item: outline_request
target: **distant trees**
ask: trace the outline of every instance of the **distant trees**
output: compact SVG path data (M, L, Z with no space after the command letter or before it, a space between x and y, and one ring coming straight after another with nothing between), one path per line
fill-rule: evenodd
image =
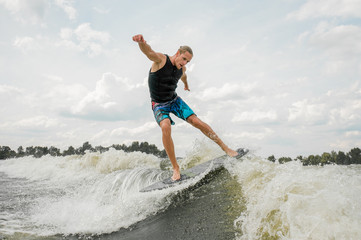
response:
M150 144L147 142L141 142L135 141L129 146L122 144L114 144L108 147L98 146L93 147L89 142L86 142L81 146L77 148L70 146L62 152L57 148L53 146L49 147L34 146L26 147L24 151L23 145L18 147L17 152L6 146L0 146L0 160L17 157L32 156L39 158L48 154L52 156L84 155L86 151L103 153L107 151L111 148L118 150L122 150L126 152L131 152L138 151L157 156L163 158L167 157L165 150L160 151L154 144ZM337 152L333 151L330 153L325 152L321 155L309 155L308 157L298 156L294 159L287 157L281 157L277 160L273 154L267 158L269 161L281 163L286 163L292 161L299 161L303 163L303 165L317 165L336 164L340 165L361 164L361 152L360 148L353 148L347 153L340 151Z
M16 156L16 152L12 150L11 149L10 147L6 146L0 146L0 159L12 158Z
M84 155L86 151L94 152L98 152L102 153L107 151L111 148L115 148L117 150L122 150L126 152L131 152L138 151L143 152L148 154L152 154L159 157L167 157L165 150L160 151L154 144L150 144L147 142L140 142L134 141L130 146L115 144L109 147L98 146L94 147L88 142L83 143L82 147L74 148L73 146L69 146L67 149L62 152L57 147L51 146L50 148L46 147L36 146L37 147L32 146L28 147L24 150L23 146L19 146L16 152L7 146L0 146L0 160L11 158L29 156L33 156L39 158L43 156L48 154L52 156L57 156L80 155Z
M136 141L129 146L125 146L124 144L120 145L114 145L114 143L111 147L115 148L117 150L122 150L126 152L131 152L138 151L143 152L157 156L162 157L167 157L165 150L159 151L159 150L154 144L150 144L147 142L142 142L140 143Z
M344 165L357 164L361 164L361 152L360 148L353 148L347 153L340 151L337 152L333 151L330 153L325 152L321 155L309 155L308 157L298 156L297 158L293 159L292 159L288 157L282 157L278 159L279 163L283 163L295 160L296 161L301 161L305 166L308 165L320 165L333 164ZM268 161L276 162L277 160L274 156L274 155L268 157Z

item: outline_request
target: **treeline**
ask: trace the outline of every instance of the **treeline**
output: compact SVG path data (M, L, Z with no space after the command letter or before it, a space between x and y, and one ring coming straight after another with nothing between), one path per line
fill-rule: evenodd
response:
M31 156L39 158L45 155L57 156L80 155L84 155L86 151L94 152L98 152L102 153L107 151L111 148L118 150L122 150L126 152L131 152L138 151L164 158L167 156L165 150L160 151L154 144L150 144L147 142L140 142L135 141L131 145L127 146L124 144L114 144L108 147L98 146L93 147L89 142L85 142L81 147L75 148L72 146L70 146L65 150L61 152L61 150L53 146L49 147L34 146L26 147L25 149L21 146L18 147L17 151L12 150L9 146L0 146L0 160L11 158L17 158L27 156Z
M305 166L310 165L323 165L321 166L328 164L347 165L354 164L361 164L361 152L360 148L353 148L347 153L340 151L337 152L333 151L330 153L325 152L321 155L309 155L308 157L298 156L297 158L293 159L289 157L282 157L278 159L277 159L272 155L268 157L268 160L274 162L284 163L292 161L301 161Z

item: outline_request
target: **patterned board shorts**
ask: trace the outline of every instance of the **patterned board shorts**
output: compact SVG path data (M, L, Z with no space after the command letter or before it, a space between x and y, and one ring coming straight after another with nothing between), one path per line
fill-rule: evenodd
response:
M169 113L172 113L178 117L186 121L187 118L192 115L195 114L191 108L178 96L176 98L171 101L163 103L157 103L152 101L152 108L154 115L155 118L159 126L161 121L167 118L169 118L171 122L172 125L176 124L174 122L169 115Z

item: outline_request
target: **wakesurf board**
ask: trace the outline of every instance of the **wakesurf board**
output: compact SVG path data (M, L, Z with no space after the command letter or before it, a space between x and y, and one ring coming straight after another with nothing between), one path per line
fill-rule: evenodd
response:
M140 192L147 192L157 190L161 190L166 188L173 187L177 185L185 183L189 180L208 172L213 172L218 170L221 168L223 168L225 159L229 156L225 155L208 161L181 172L181 176L180 180L174 181L169 177L153 184L140 190ZM249 151L248 149L240 148L236 150L239 154L234 158L239 159L247 154Z

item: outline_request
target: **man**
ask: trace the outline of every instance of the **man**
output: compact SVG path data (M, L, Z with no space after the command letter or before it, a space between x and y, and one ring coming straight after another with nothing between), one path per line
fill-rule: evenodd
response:
M141 34L133 36L133 41L137 42L141 51L153 62L149 74L148 82L152 103L152 107L155 118L162 131L162 140L164 147L173 167L173 175L171 179L174 181L180 180L180 172L178 162L177 164L174 148L174 144L171 135L171 127L174 123L168 114L171 112L200 130L204 134L219 145L226 153L229 157L236 157L239 153L231 149L223 143L223 142L214 132L209 125L199 119L188 105L176 94L175 90L179 79L184 83L184 90L190 91L187 80L186 69L186 64L190 62L193 56L193 53L191 48L187 46L181 46L174 56L170 57L167 55L153 51L151 47L146 42Z

